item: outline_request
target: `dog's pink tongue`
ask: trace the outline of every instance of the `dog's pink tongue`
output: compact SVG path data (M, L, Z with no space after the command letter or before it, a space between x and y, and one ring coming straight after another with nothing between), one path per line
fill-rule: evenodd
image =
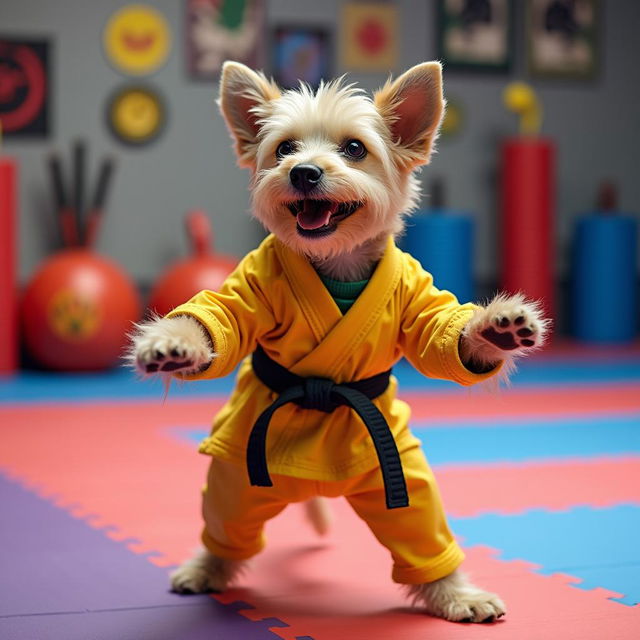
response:
M297 216L297 222L302 229L309 230L315 230L328 224L331 216L337 208L337 204L325 201L311 200L304 200L302 209Z

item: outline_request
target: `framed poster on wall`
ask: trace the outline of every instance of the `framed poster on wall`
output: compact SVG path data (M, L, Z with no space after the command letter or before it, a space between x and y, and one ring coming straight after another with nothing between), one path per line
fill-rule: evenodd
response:
M529 73L533 76L543 78L580 79L589 80L595 77L597 68L598 20L598 0L527 0L527 52Z
M234 60L245 64L253 68L263 67L263 36L265 28L265 0L184 0L186 4L186 56L189 76L194 79L209 80L218 78L224 60Z
M275 80L282 88L295 88L301 80L316 89L321 80L330 78L331 74L330 62L330 36L328 30L320 28L300 26L279 26L274 30L272 38L272 72Z
M396 69L398 58L398 9L395 3L385 2L372 3L368 2L348 2L342 6L340 37L341 66L348 70L390 73Z
M50 52L50 44L48 40L7 37L0 36L0 123L2 127L2 134L8 137L45 137L49 135L50 123L49 97L51 92L49 64Z
M438 56L446 65L447 70L453 70L507 73L510 69L512 61L513 37L513 6L511 0L438 0L437 34Z

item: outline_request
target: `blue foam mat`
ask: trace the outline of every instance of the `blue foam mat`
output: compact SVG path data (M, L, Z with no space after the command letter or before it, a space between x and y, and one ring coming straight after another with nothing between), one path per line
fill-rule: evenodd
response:
M469 421L452 423L448 426L424 423L412 424L413 433L420 439L431 465L438 466L457 464L492 464L500 462L520 462L579 458L584 459L608 456L640 455L640 413L631 415L587 417L576 419L545 420L518 419L494 421L490 423ZM175 430L177 436L198 443L209 434L209 428L199 425Z
M414 434L419 437L430 462L435 465L477 463L522 462L534 460L581 458L632 455L640 454L640 412L634 414L590 416L555 419L546 418L534 420L520 417L486 422L467 421L446 426L424 423L412 425Z
M116 399L161 398L165 392L159 380L139 380L131 371L121 368L101 373L67 374L40 372L23 372L11 377L0 378L0 403L60 401L83 401L97 399ZM596 357L592 360L576 359L544 359L523 361L512 381L512 386L517 388L531 386L550 386L603 383L612 384L636 381L640 380L640 355L618 359L600 358ZM393 369L399 381L401 391L411 391L466 392L458 385L451 382L425 378L403 359ZM235 373L220 379L184 383L172 382L170 398L198 397L216 394L229 394L233 388L235 377Z
M501 550L499 557L504 560L523 559L541 566L540 573L566 573L581 579L575 586L586 589L601 587L623 595L617 601L627 605L634 605L640 602L640 546L637 541L640 528L640 505L626 504L608 508L577 507L566 511L553 512L537 509L514 515L487 514L471 518L451 518L450 523L454 532L463 538L464 545L487 545Z

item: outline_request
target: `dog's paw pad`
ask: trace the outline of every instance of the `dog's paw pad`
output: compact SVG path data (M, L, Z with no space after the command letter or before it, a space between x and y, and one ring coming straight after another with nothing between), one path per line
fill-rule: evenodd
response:
M517 349L529 349L538 345L540 330L534 318L530 317L524 309L517 309L509 313L497 315L492 319L487 327L480 331L482 338L504 351L513 351Z
M187 344L183 338L161 336L160 338L144 341L139 347L136 354L136 369L147 375L161 373L188 372L197 371L208 359L209 353L195 345Z
M484 339L504 350L512 350L517 349L519 345L515 340L513 335L510 331L500 332L492 327L489 327L481 332L481 334Z
M172 360L167 362L160 367L160 370L164 372L171 372L179 370L185 370L192 369L194 365L193 360L175 361Z
M138 352L137 360L137 368L147 374L151 374L161 372L172 372L182 370L188 370L194 368L194 362L193 358L187 356L184 349L170 348L156 348Z

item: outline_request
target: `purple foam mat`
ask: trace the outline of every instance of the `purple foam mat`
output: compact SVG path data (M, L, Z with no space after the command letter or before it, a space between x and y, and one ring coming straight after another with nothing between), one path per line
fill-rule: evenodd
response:
M167 571L154 566L143 557L136 556L121 543L111 540L103 532L94 529L43 499L10 481L0 474L0 500L5 516L0 519L0 595L0 616L51 613L75 612L182 604L183 599L169 592Z
M147 639L188 640L209 639L273 640L278 637L266 628L283 625L277 621L251 622L235 611L248 605L224 605L207 596L179 596L168 592L167 570L152 565L144 556L138 556L122 545L8 479L0 473L0 501L4 515L0 520L0 639L5 640L24 639L70 640L79 639L140 640Z
M5 640L282 640L279 636L268 630L268 626L282 626L272 619L254 623L238 615L233 608L227 610L221 604L218 611L204 602L193 606L165 607L84 613L79 614L45 615L22 617L0 618L0 639Z

